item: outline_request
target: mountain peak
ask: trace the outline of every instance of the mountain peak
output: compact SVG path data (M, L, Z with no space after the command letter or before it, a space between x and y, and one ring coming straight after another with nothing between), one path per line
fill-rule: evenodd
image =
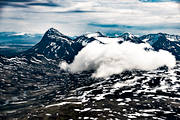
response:
M47 30L45 34L45 35L49 36L53 35L60 36L65 36L56 29L52 28L51 28Z
M58 31L57 29L51 28L47 30L44 35L42 39L40 40L43 41L54 41L61 40L61 38L65 39L69 39L67 40L71 39L69 38L63 34Z
M100 32L97 32L93 33L88 33L84 35L89 38L94 37L100 37L105 36Z
M67 62L72 61L75 53L76 55L74 48L72 48L72 44L74 43L72 39L65 35L61 33L57 30L53 28L49 28L51 29L48 29L39 43L38 43L30 49L24 52L23 52L21 56L26 56L29 60L34 59L54 59L52 60L57 59L55 60L60 59L67 60ZM39 57L40 56L42 57Z
M124 33L119 37L122 37L126 39L129 39L127 38L132 39L134 38L134 35L131 33L128 32Z
M94 33L98 34L100 36L106 36L104 34L98 31Z

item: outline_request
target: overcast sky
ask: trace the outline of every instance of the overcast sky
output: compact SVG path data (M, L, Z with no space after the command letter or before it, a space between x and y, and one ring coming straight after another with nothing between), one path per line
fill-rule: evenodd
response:
M52 26L57 29L61 32L68 35L79 35L88 32L93 32L100 31L105 33L108 32L130 32L134 34L142 34L164 32L172 34L180 34L180 6L178 2L179 0L4 0L0 0L0 32L18 32L39 33L43 33Z

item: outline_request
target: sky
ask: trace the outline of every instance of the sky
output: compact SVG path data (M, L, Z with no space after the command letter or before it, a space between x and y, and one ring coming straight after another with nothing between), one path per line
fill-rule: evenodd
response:
M34 34L35 33L40 33L42 34L50 28L53 27L57 29L64 34L71 36L79 35L90 32L94 32L99 31L105 33L117 32L118 33L130 32L138 35L163 32L164 33L175 34L180 35L180 0L0 0L0 32L22 32Z

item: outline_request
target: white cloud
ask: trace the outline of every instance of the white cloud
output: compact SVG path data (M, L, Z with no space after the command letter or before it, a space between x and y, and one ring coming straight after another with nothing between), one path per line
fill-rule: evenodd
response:
M95 3L90 1L86 2L76 2L74 3L73 1L73 3L69 1L70 2L61 2L62 7L49 7L49 9L47 9L47 6L32 6L29 8L36 10L34 11L38 10L40 12L69 12L78 10L82 10L86 11L93 10L94 7L93 7Z
M135 69L146 70L152 70L165 65L169 67L170 68L174 67L176 62L175 57L170 53L166 51L162 50L158 52L150 50L151 51L147 51L143 48L152 48L147 44L137 44L129 42L124 42L121 44L117 43L117 39L107 44L100 44L99 42L95 41L89 44L79 52L77 56L75 56L75 60L70 64L68 64L64 62L60 63L60 65L61 69L68 70L73 73L85 71L90 70L95 70L95 72L92 77L107 77L114 74L118 74L125 70L131 70Z

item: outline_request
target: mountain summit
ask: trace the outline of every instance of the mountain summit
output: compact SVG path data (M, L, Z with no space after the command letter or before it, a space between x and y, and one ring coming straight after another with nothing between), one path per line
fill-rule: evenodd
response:
M22 56L30 58L34 57L43 56L44 58L56 60L61 59L68 61L72 60L74 56L75 53L72 47L72 45L74 42L72 39L64 35L57 30L53 28L50 28L44 35L41 40L40 42L30 49L20 55Z
M53 35L60 36L65 36L57 30L53 28L51 28L44 34L49 36Z

